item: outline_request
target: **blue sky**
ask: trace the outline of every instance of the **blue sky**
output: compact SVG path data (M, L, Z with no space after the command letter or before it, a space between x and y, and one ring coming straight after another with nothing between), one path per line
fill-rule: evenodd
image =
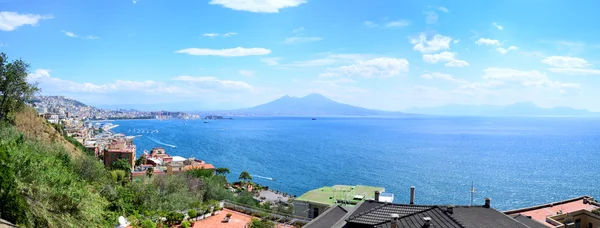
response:
M189 110L224 109L247 107L266 102L284 95L303 96L312 93L320 93L337 101L365 107L386 110L402 110L412 107L425 107L449 104L491 104L500 105L529 101L543 107L566 106L600 111L600 59L597 53L600 49L597 9L600 5L597 1L552 1L532 0L472 1L404 1L388 0L358 1L306 0L186 0L170 1L148 0L43 0L0 0L0 50L13 58L22 58L31 64L30 80L38 82L44 95L65 95L93 105L145 105L149 107Z

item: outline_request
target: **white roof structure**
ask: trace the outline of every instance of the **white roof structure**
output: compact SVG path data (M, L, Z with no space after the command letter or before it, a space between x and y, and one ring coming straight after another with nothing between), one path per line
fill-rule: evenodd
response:
M173 156L172 158L172 162L183 162L187 160L186 158L179 156Z
M380 194L379 198L379 202L387 202L392 203L394 199L394 194L392 193L386 193L384 192Z

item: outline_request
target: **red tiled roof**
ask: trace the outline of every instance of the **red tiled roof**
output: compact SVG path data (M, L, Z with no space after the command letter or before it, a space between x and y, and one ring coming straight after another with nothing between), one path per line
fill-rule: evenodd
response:
M591 202L592 201L591 197L585 196L562 201L547 204L535 206L527 208L512 210L504 212L505 214L512 215L520 214L526 216L531 216L531 218L537 221L550 227L555 227L545 221L547 217L556 215L560 212L565 213L569 213L581 210L586 210L591 211L597 208L600 208L595 202ZM584 198L590 198L590 202L584 203Z

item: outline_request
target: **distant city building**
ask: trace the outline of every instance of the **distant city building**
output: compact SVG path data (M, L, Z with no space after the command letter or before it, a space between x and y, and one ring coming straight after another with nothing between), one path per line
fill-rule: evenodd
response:
M104 154L104 163L106 167L109 167L116 161L123 158L128 159L131 167L135 167L136 151L136 146L132 144L132 140L128 139L120 138L113 139L107 146L107 148Z

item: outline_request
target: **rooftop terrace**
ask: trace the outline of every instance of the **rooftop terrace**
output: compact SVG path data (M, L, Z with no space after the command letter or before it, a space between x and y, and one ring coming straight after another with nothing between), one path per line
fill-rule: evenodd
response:
M307 192L301 196L295 199L299 201L303 201L325 205L334 205L339 202L343 202L349 204L356 204L360 202L365 199L374 199L374 191L384 192L386 190L384 188L380 187L364 186L360 185L355 186L339 185L335 185L333 186L328 186L312 190Z

